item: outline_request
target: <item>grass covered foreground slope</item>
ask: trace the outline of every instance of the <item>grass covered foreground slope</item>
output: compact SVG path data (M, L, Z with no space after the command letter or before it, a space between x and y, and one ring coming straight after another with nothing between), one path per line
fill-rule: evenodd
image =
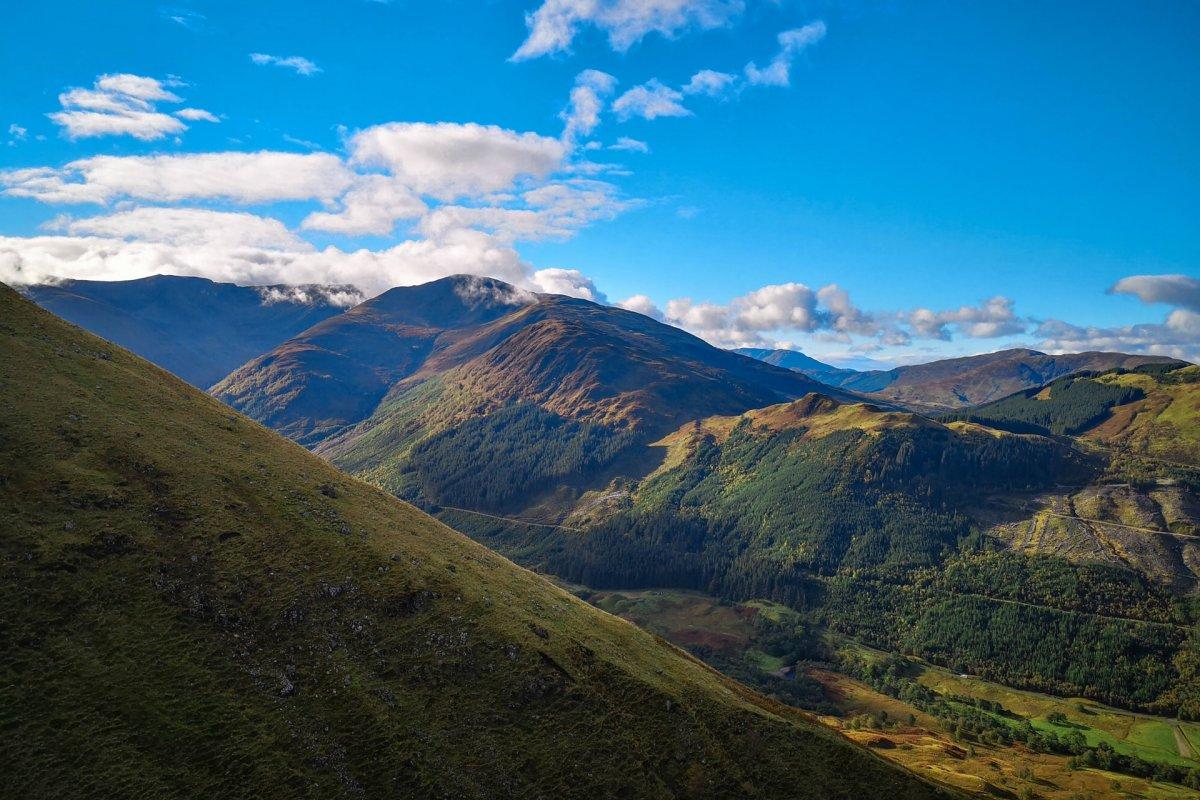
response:
M68 325L0 286L0 649L0 760L7 797L53 797L933 797L939 792L798 714L753 694L633 626L595 610L404 504L354 479L127 352Z

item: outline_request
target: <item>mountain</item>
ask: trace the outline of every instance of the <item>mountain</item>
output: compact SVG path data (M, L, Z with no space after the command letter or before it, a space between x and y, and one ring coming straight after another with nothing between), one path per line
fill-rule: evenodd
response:
M357 291L350 287L300 286L239 286L200 278L159 275L130 281L97 281L75 280L23 287L22 291L39 305L95 334L123 346L198 387L208 388L239 366L325 318L338 314L358 299Z
M854 376L838 385L850 390L869 394L898 403L923 408L955 408L988 402L1019 390L1043 385L1058 377L1082 371L1101 371L1116 368L1130 368L1153 363L1184 363L1167 357L1101 352L1053 355L1025 349L1012 349L983 355L942 360L885 371L870 371Z
M935 797L941 793L801 714L754 694L651 635L585 604L382 492L340 473L321 460L117 346L82 332L0 286L0 570L0 683L5 733L0 749L7 795L18 797L790 797Z
M984 404L1021 390L1039 387L1061 376L1088 371L1102 371L1118 368L1130 369L1146 364L1186 364L1168 357L1103 352L1051 355L1028 349L1011 349L988 354L943 360L885 370L821 372L821 368L826 366L800 354L788 355L795 351L741 351L748 355L799 370L833 386L923 411L936 411Z
M542 494L566 485L573 492L616 464L631 469L649 454L645 445L691 418L734 412L798 397L817 388L849 398L803 375L720 350L683 331L630 311L557 295L534 295L496 280L457 276L414 287L395 288L345 313L317 325L242 367L212 389L216 397L403 497L477 508L526 507Z
M689 422L656 443L665 453L658 468L642 479L619 478L581 497L560 530L448 510L444 519L529 566L595 589L673 588L700 591L732 601L773 600L804 613L813 624L884 650L912 654L949 668L1027 689L1098 700L1170 716L1200 716L1200 643L1191 635L1198 620L1192 597L1200 585L1200 551L1189 537L1200 523L1200 461L1148 473L1143 463L1081 441L1007 431L964 420L940 421L861 403L846 403L815 393L797 401ZM1180 420L1194 441L1200 421Z
M733 351L773 365L800 372L829 385L837 386L859 373L855 370L835 367L812 358L799 351L784 349L738 348Z
M1130 457L1179 463L1193 466L1200 465L1200 366L1168 363L1144 365L1131 370L1121 369L1060 378L1044 386L1018 392L1000 400L955 413L954 417L1012 430L1045 434L1081 436L1090 441L1114 448Z

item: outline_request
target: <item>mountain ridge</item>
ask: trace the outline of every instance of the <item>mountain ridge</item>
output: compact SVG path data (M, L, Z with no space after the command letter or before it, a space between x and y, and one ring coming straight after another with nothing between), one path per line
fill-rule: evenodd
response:
M157 275L145 278L125 281L64 280L53 284L36 284L21 287L22 293L45 308L103 338L120 344L205 390L240 365L320 321L341 312L360 295L351 287L304 285L241 286L195 277Z
M0 448L0 542L4 579L0 586L0 689L8 731L0 747L8 788L19 796L494 797L694 796L933 797L947 794L880 760L801 714L754 694L634 626L601 613L390 496L338 472L326 463L126 351L60 321L0 285Z

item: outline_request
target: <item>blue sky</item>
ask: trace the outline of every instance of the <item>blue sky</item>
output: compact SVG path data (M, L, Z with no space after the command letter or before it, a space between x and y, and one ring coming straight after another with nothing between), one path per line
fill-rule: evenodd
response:
M0 278L13 281L58 277L124 278L161 270L228 280L354 282L367 292L452 271L490 273L534 288L584 294L656 314L723 345L788 343L840 363L901 362L1022 344L1062 350L1106 348L1200 356L1200 48L1194 46L1200 7L1191 3L1092 3L794 2L790 0L410 1L339 0L325 3L42 3L9 8L0 38L0 189ZM569 98L582 85L599 109L593 124ZM705 91L683 90L702 69L724 74ZM306 160L229 161L237 154L303 154ZM97 156L113 156L99 172L67 166ZM304 185L273 193L269 188L289 179Z

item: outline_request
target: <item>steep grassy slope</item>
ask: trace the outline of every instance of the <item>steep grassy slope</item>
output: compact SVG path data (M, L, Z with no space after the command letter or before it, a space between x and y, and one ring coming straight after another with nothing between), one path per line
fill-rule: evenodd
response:
M561 485L574 492L608 469L642 470L646 444L687 420L718 413L728 414L798 396L822 386L806 376L717 349L678 329L625 310L567 297L524 293L502 282L460 276L391 291L307 332L238 371L213 389L219 398L405 498L494 510L520 508ZM500 460L515 468L523 458L526 466L501 475Z
M749 692L633 626L597 611L395 499L350 477L135 356L64 323L0 286L0 764L7 798L290 797L932 797L936 792L796 713Z
M39 305L97 335L125 347L200 388L208 388L241 365L322 320L342 312L346 304L355 302L357 291L347 287L281 286L246 287L199 278L161 275L130 281L65 281L55 284L24 287L24 292Z

